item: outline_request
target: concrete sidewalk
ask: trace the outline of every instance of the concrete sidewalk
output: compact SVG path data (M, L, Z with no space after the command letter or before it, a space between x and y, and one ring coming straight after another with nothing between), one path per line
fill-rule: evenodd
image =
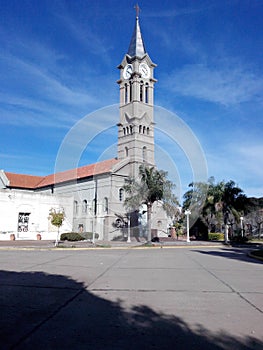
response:
M74 242L64 241L60 241L58 247L55 247L55 240L30 240L0 241L0 250L7 249L39 249L41 250L46 249L50 250L51 249L82 249L107 248L124 249L146 247L146 241L137 241L134 237L130 243L123 241L102 241L96 240L95 244L89 241L78 241ZM165 241L157 243L152 243L152 247L209 247L222 247L226 246L224 242L212 241L200 241L194 240L190 242L187 242L183 240L178 240L174 239L176 240ZM251 243L239 245L235 244L236 248L237 246L245 248L255 249L263 247L263 242L259 242L255 243Z
M100 241L96 240L95 244L89 241L78 241L74 242L66 241L60 241L57 249L70 248L86 249L91 248L130 248L141 247L145 246L146 241L138 241L134 239L129 243L125 241ZM17 240L13 241L9 241L0 241L0 249L8 248L11 249L27 248L36 249L51 249L55 247L55 240L46 241L48 240ZM223 245L223 242L194 241L188 242L181 240L173 240L157 243L152 243L153 246L159 247L164 246L162 247L190 246L208 246L219 247Z

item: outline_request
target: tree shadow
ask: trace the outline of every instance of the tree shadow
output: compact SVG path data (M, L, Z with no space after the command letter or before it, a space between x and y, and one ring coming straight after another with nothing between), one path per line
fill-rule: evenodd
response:
M238 260L249 263L258 264L263 264L263 261L248 256L248 252L252 250L251 249L245 248L222 248L219 250L213 250L209 251L199 250L195 249L194 252L197 252L206 255L211 255L223 258Z
M213 349L217 350L228 349L244 350L249 349L263 349L263 342L251 337L238 339L224 332L213 333L200 325L193 330L182 318L157 312L144 305L137 305L128 310L123 305L121 301L113 302L94 295L85 289L84 285L65 276L46 274L42 272L18 272L0 271L1 288L0 301L1 318L0 323L1 349L90 349L94 350L165 349Z

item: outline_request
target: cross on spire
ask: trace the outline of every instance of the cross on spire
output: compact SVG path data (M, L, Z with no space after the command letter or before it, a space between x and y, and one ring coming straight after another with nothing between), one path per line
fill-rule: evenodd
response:
M141 10L138 4L138 2L134 7L136 11L136 18L140 17L139 16L139 13Z
M132 57L143 57L146 53L146 52L142 36L139 23L139 15L140 9L138 3L134 7L136 10L136 18L134 31L132 36L129 48L127 54Z

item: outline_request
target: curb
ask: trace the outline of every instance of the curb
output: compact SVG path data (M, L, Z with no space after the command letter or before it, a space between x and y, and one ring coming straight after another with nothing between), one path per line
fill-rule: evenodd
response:
M0 251L78 251L99 250L130 250L163 249L187 249L214 248L218 248L218 245L191 245L169 246L163 246L159 245L159 246L155 245L157 246L149 246L151 247L143 246L139 246L113 247L115 246L109 247L55 247L0 247Z
M255 252L260 250L255 250L253 251L248 253L248 256L254 259L261 261L263 261L263 257L259 257L259 256L252 254Z

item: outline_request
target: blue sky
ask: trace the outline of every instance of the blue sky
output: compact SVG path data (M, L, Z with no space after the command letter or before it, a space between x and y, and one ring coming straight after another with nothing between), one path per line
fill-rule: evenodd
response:
M134 1L114 0L83 1L63 0L52 1L48 0L2 0L0 8L0 131L0 168L12 172L39 175L53 174L61 143L84 116L119 102L118 80L119 73L117 68L128 48L135 22ZM249 196L263 197L263 123L262 119L263 101L263 2L259 0L203 0L181 1L177 0L147 1L140 1L140 24L147 51L154 62L158 64L154 74L158 80L155 90L155 103L180 117L192 131L202 147L207 162L208 176L214 176L217 181L233 179ZM117 132L115 125L120 117L109 114L109 121L105 115L107 135L89 142L77 165L96 162L104 154L114 155ZM185 161L177 148L165 141L163 134L157 132L156 136L163 153L172 158L176 175L175 180L180 182L183 189L192 181L191 172L185 170ZM157 128L162 129L160 122Z

